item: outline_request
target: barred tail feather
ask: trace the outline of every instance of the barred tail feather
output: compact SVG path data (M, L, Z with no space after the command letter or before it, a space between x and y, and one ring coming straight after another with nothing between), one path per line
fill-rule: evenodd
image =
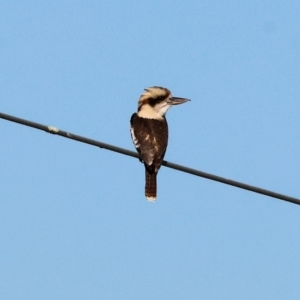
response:
M156 180L157 174L156 172L150 173L146 168L146 176L145 193L146 199L149 201L156 201L156 197L157 191Z

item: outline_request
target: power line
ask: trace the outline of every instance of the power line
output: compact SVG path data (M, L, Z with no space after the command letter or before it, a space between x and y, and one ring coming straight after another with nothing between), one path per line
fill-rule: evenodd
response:
M45 131L49 133L54 134L88 144L126 155L137 158L139 158L138 153L122 148L91 139L81 136L64 131L52 126L48 126L37 123L5 114L0 112L0 118L23 125ZM300 199L299 199L257 187L215 175L173 163L167 161L163 161L162 165L170 168L201 177L233 186L243 189L275 198L296 204L300 205Z

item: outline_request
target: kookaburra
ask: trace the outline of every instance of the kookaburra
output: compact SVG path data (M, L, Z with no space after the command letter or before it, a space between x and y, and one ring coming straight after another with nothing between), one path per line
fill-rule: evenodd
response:
M140 96L138 103L138 111L132 115L130 122L130 129L133 142L139 154L141 162L144 162L146 176L145 191L146 200L155 201L157 193L156 180L158 171L161 166L166 150L168 142L168 127L165 115L168 110L171 106L181 104L190 100L183 98L173 97L171 93L168 89L161 87L156 86L145 89L144 93Z

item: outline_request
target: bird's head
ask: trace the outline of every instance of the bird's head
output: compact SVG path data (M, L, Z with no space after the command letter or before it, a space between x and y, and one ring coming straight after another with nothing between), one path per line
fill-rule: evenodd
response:
M171 93L168 89L161 87L156 86L152 87L146 88L144 93L140 97L138 103L138 115L141 117L155 119L162 119L170 107L174 105L182 104L190 100L189 99L176 97L173 97Z

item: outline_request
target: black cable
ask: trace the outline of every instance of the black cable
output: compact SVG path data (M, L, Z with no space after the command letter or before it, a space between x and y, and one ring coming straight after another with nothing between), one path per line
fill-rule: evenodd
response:
M102 148L116 152L133 157L139 158L138 153L125 149L84 137L64 131L57 129L59 128L44 125L30 121L5 114L0 112L0 118L44 131L81 142ZM268 196L300 205L300 199L277 193L264 189L246 184L236 181L211 174L176 164L167 161L163 161L162 165L170 168L201 177L233 186L250 191Z

